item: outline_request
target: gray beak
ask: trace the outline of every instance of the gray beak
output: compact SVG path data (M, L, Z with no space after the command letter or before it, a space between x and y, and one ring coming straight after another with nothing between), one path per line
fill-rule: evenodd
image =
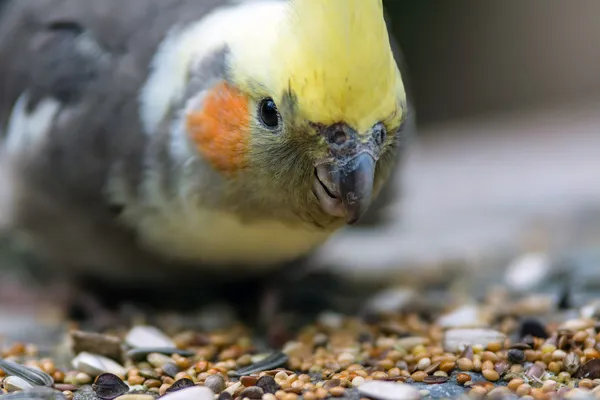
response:
M346 221L349 224L354 224L363 216L371 204L375 170L375 160L369 153L361 153L351 159L338 170L338 185L340 193L340 198L345 209Z
M315 184L313 190L324 211L331 215L344 218L348 224L353 224L359 221L368 209L372 201L377 160L382 142L385 138L385 132L381 126L377 125L373 128L371 139L365 142L358 142L356 132L345 125L338 125L329 133L332 158L317 164Z

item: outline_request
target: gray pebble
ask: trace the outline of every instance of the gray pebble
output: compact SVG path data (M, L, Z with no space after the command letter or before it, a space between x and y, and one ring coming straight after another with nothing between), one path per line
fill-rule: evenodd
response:
M261 388L264 392L265 393L269 393L273 394L277 392L280 388L280 385L278 384L277 383L273 377L269 375L265 375L265 376L259 378L256 384L256 386Z
M204 386L209 388L210 390L216 394L218 394L222 392L225 388L225 383L224 378L220 375L212 375L208 377L207 377L205 381Z

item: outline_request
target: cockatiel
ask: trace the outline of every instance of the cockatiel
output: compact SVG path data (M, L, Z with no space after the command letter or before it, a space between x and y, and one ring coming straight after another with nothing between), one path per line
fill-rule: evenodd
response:
M155 283L183 287L219 279L244 282L248 277L265 276L309 255L339 229L378 211L370 205L383 195L401 158L410 110L395 48L391 44L381 0L264 0L231 2L208 0L8 0L0 16L0 129L3 133L1 163L11 185L11 228L25 233L54 276L65 271L70 278L90 279L101 292L126 284L143 287Z

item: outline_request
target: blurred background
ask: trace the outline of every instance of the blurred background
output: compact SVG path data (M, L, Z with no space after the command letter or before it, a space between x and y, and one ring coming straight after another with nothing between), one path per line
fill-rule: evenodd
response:
M403 50L417 115L418 134L409 153L403 178L404 198L390 210L399 223L395 228L368 233L369 247L359 232L344 232L323 252L325 262L342 265L346 273L350 265L363 278L378 277L374 269L398 271L398 281L422 280L420 274L428 274L431 280L467 279L477 277L488 281L513 273L513 279L540 279L561 269L574 267L586 282L599 282L589 276L600 273L600 104L600 1L585 0L574 3L557 0L524 2L516 0L481 2L475 0L441 1L422 1L384 0L395 37Z
M434 1L385 0L394 35L402 48L408 72L406 79L416 106L418 133L407 156L402 182L404 197L389 208L391 224L381 230L353 229L338 234L319 254L319 262L362 280L391 281L416 288L415 284L460 288L471 296L486 291L480 282L507 283L512 289L525 291L541 287L556 295L564 292L555 285L571 284L576 296L594 296L600 284L600 83L600 1L594 0L565 1L561 0L499 0L484 2L474 0Z

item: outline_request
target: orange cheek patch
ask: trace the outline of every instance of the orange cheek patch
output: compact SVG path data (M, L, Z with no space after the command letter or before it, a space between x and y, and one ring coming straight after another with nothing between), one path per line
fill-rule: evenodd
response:
M249 124L248 99L239 91L226 83L220 83L211 90L204 99L202 109L188 114L186 120L188 134L206 160L216 169L225 174L231 174L246 167L247 163L246 157L248 148Z

